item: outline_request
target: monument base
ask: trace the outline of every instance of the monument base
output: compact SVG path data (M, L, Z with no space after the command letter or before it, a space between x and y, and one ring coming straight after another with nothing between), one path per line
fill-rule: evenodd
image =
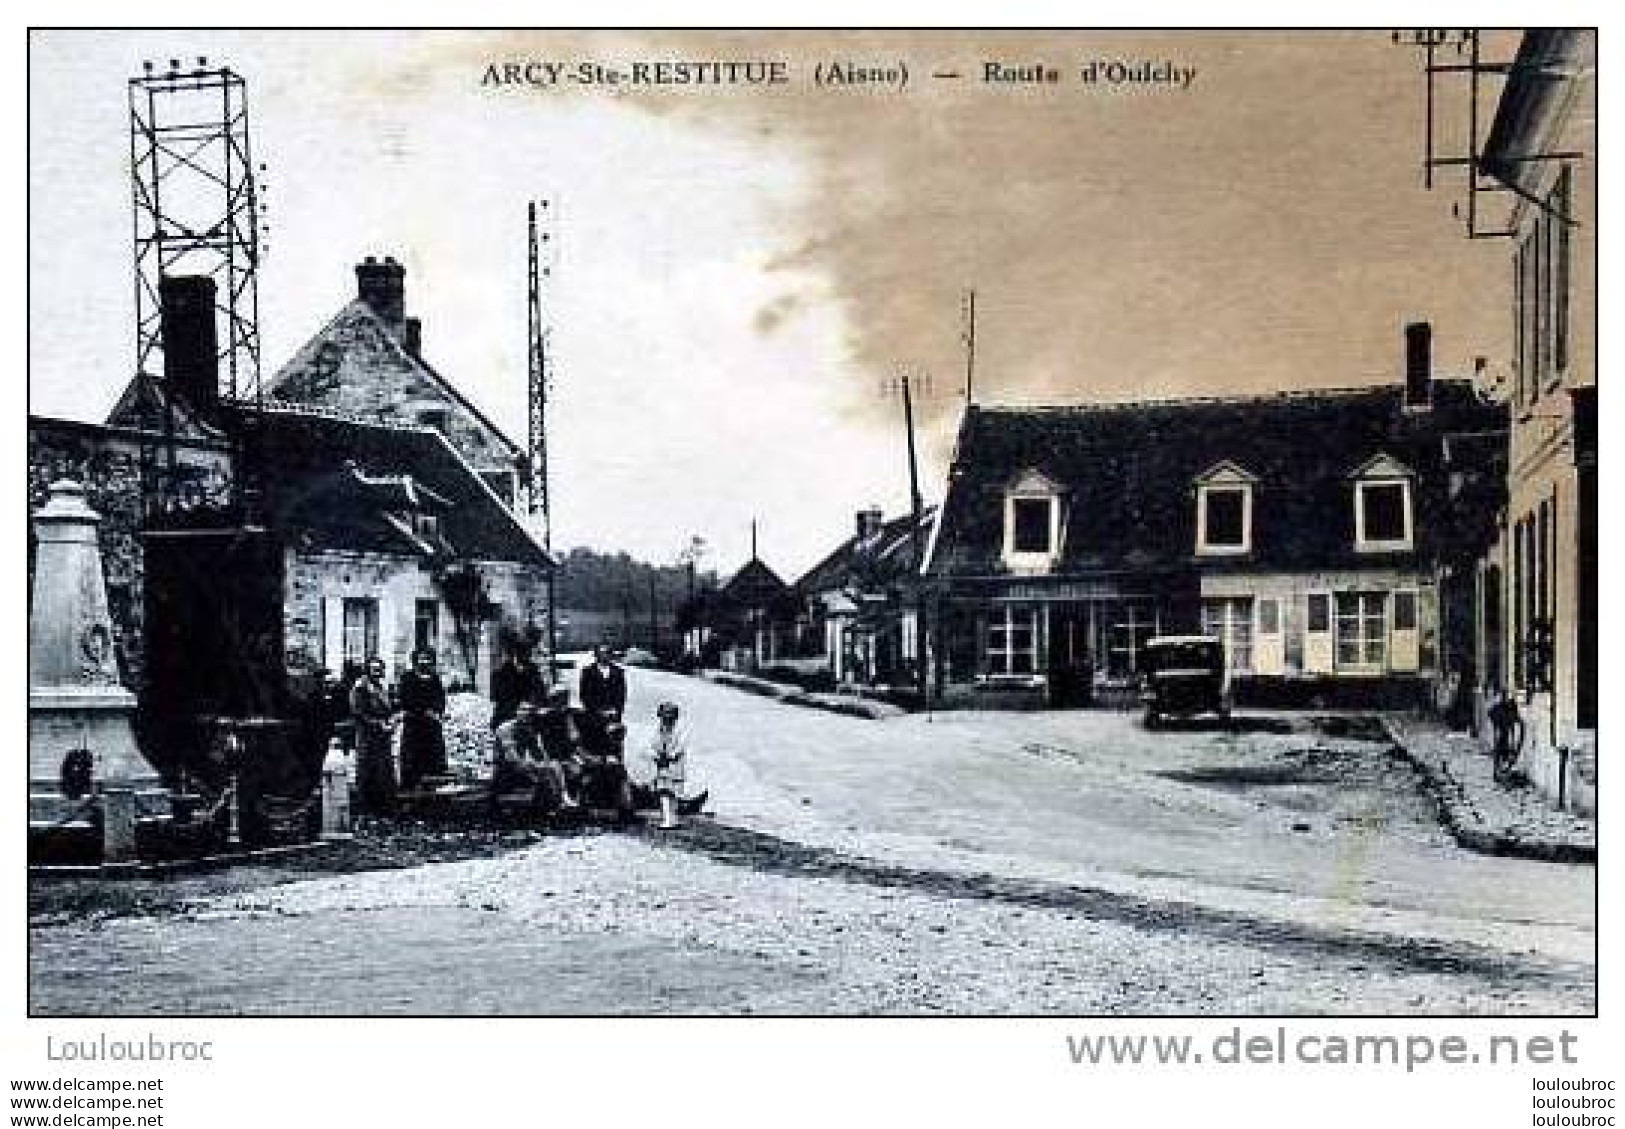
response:
M31 689L29 717L29 811L31 828L74 820L77 812L85 808L85 797L76 800L63 793L63 763L74 750L87 749L93 757L92 787L127 789L135 794L137 819L164 819L171 814L170 796L159 775L138 750L130 720L135 698L121 687L52 687Z

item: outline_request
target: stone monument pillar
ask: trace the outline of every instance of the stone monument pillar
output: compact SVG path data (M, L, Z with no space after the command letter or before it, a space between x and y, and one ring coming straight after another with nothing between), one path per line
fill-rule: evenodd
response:
M170 815L169 799L157 773L138 750L130 723L136 699L119 681L97 532L100 517L86 504L84 486L64 479L52 484L47 504L33 514L36 554L30 617L29 783L31 824L52 824L71 814L84 797L75 798L71 778L84 775L63 768L77 750L89 751L90 788L110 787L134 792L137 818Z

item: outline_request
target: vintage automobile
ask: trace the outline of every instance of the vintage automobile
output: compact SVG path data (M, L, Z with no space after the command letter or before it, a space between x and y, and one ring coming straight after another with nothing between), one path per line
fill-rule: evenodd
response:
M1230 693L1224 646L1218 638L1207 636L1158 636L1149 639L1141 656L1141 699L1145 708L1144 721L1147 728L1156 728L1164 719L1190 717L1201 714L1215 714L1222 720L1229 719Z

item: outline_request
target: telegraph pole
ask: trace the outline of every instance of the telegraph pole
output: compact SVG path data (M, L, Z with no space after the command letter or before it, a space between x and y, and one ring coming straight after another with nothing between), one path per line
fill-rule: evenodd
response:
M543 280L551 276L550 259L545 263L541 244L551 242L551 232L538 229L551 221L549 201L541 200L540 207L545 213L539 224L537 200L528 204L528 323L527 346L528 374L528 459L527 506L533 521L539 517L543 550L551 556L551 501L546 436L546 405L551 376L550 328L546 325L543 298ZM547 640L549 661L557 654L556 568L550 564L547 579Z
M910 533L915 610L915 660L917 688L924 702L927 694L928 683L925 660L925 648L923 578L919 575L923 563L920 530L923 506L919 486L918 467L912 405L911 382L909 375L904 372L901 383L909 469L911 508L911 524Z
M963 311L964 325L962 331L962 341L965 346L965 374L964 393L967 406L974 402L974 386L976 315L976 292L973 288L966 291L963 303Z

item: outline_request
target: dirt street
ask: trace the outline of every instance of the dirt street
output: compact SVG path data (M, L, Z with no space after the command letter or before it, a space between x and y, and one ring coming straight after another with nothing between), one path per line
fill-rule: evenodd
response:
M163 912L41 916L32 927L31 1001L36 1014L703 1013L1331 1013L1588 1013L1595 1003L1594 868L1485 857L1460 850L1440 830L1410 771L1362 728L1291 715L1253 715L1231 730L1143 731L1132 716L1111 713L953 714L868 721L790 707L692 679L630 671L633 758L663 697L681 701L696 733L691 785L712 789L710 817L667 835L651 829L548 837L516 851L400 869L188 889Z

